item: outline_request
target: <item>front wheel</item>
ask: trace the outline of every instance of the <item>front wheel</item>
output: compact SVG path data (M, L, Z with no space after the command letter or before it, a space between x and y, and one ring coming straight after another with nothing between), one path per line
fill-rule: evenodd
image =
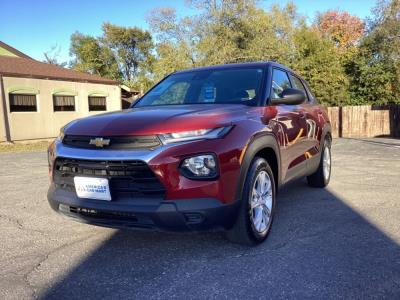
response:
M273 220L275 205L275 186L274 177L271 169L266 160L259 158L255 158L248 172L242 196L242 201L238 216L235 225L227 233L227 238L233 242L248 245L254 245L263 242L266 238L270 230Z

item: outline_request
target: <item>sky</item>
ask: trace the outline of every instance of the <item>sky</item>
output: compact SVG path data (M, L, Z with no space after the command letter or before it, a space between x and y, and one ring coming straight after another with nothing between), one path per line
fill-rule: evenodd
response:
M171 0L167 1L157 0L77 0L0 0L0 40L36 59L44 60L44 53L55 47L59 50L59 61L69 61L70 35L77 31L82 33L96 36L101 34L101 24L105 21L124 26L135 26L147 29L146 17L153 8L169 6L175 8L179 16L195 14L195 10L187 5L187 0ZM314 19L316 12L331 9L345 10L363 19L369 16L377 0L342 0L328 1L294 0L299 12L307 17L310 22ZM273 3L279 3L283 5L289 1L283 0L261 1L262 6L267 9Z

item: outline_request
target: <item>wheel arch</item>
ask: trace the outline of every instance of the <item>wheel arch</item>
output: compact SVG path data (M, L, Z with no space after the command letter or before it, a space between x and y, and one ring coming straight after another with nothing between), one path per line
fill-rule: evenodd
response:
M243 151L245 152L241 161L241 165L239 179L239 183L237 188L236 197L237 201L241 199L242 193L243 191L247 173L255 157L259 157L263 158L267 161L271 168L274 174L274 179L277 191L281 183L281 162L280 151L278 143L275 136L271 134L262 134L264 135L255 136L251 139L247 146Z
M322 144L326 137L327 138L328 138L331 143L332 141L332 131L330 123L326 123L324 127L323 127L321 139L321 142Z

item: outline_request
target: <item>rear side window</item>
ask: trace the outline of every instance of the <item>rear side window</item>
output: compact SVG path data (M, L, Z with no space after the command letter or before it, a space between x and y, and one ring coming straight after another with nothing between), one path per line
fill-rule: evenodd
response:
M306 97L308 101L308 95L307 91L302 82L299 78L290 74L290 78L293 85L293 88L295 88L304 92L306 96Z
M281 95L282 91L287 88L291 88L291 85L287 73L283 71L278 69L274 69L273 72L272 80L271 97L274 98L282 98Z

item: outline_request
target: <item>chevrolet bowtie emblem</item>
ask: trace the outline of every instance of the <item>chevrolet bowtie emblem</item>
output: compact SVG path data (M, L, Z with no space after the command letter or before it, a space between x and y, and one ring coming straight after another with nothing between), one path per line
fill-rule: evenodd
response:
M94 139L90 139L90 140L89 144L91 145L95 145L97 147L101 147L108 146L110 143L110 139L96 138Z

